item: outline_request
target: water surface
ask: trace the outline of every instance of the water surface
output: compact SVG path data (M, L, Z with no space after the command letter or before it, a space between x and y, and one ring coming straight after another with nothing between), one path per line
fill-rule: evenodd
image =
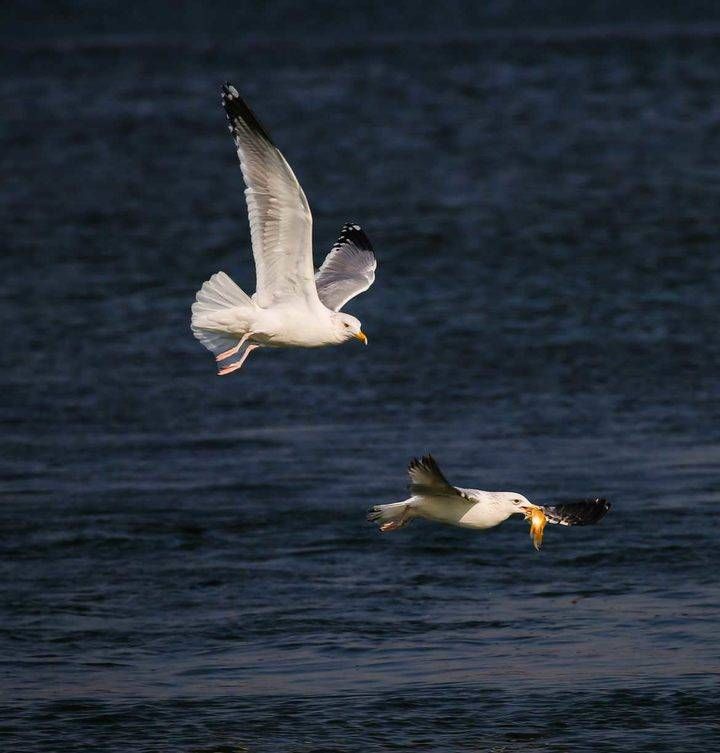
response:
M719 325L720 49L712 29L656 32L628 33L379 33L356 37L240 35L227 42L142 35L6 41L2 54L2 161L2 299L0 578L1 733L13 751L57 750L250 751L497 751L710 750L720 709L718 682ZM243 372L221 380L188 329L188 307L200 282L221 268L252 292L253 280L241 177L219 104L218 85L228 78L245 94L295 169L314 209L318 264L346 220L362 223L379 254L378 284L347 307L361 318L371 346L253 354ZM395 535L381 536L363 519L367 506L403 498L407 459L429 450L457 485L517 490L540 502L602 494L613 501L613 513L593 529L547 529L544 550L536 554L520 519L485 534L415 523Z

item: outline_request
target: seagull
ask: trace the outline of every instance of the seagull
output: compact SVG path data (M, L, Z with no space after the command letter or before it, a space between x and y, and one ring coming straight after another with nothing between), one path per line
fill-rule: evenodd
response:
M228 83L222 87L221 99L235 143L246 188L245 192L256 272L256 293L250 297L224 272L218 272L203 284L192 307L191 328L195 337L215 355L219 376L239 370L251 352L260 347L318 347L342 343L355 337L367 346L367 338L358 319L340 311L348 301L373 285L377 264L372 245L359 225L347 223L319 269L314 272L312 246L312 215L305 195L292 170L266 131L233 86Z
M546 523L569 526L594 524L603 518L612 505L604 499L598 498L550 506L533 504L524 496L515 492L495 492L455 487L448 482L433 457L428 455L419 459L413 459L408 466L410 498L400 502L374 506L369 511L368 520L379 524L379 531L384 532L398 530L417 517L466 528L485 529L495 527L514 514L522 514L530 523L530 535L536 550L540 549Z

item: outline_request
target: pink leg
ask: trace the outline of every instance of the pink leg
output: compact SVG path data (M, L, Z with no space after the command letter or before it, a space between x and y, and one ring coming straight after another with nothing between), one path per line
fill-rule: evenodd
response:
M384 533L396 530L406 525L410 518L409 512L409 508L406 506L399 518L391 520L380 526L379 530Z
M236 363L224 368L219 369L218 374L220 376L228 374L240 369L250 353L250 352L262 346L255 344L250 344L246 349L241 359Z
M247 340L254 333L248 332L242 338L237 345L221 353L216 356L216 361L220 361L226 359L226 358L236 354Z

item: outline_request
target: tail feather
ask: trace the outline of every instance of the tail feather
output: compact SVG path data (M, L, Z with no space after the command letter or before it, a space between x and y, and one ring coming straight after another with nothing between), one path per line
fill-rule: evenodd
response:
M216 315L226 310L241 307L251 307L255 305L250 297L224 272L218 272L205 282L196 295L196 300L192 306L191 328L194 335L207 349L217 355L235 346L238 342L239 338L223 330L214 320Z
M192 327L193 334L204 346L216 356L234 347L239 341L238 339L225 334L208 330Z
M245 305L252 305L252 300L225 272L218 272L205 281L196 295L196 301L192 307L193 314L200 314L212 312L221 309Z

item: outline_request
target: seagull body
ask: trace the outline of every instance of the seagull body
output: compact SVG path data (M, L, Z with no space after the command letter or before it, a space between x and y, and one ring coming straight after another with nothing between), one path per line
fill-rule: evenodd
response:
M342 333L336 327L329 311L319 303L314 305L300 300L281 301L267 308L260 307L255 300L251 299L242 305L221 308L198 316L193 321L204 329L228 334L231 338L239 340L248 332L252 332L252 339L255 343L267 346L286 347L316 347L343 342L347 338L337 336ZM231 280L228 276L223 282L229 288ZM214 282L218 285L222 282L214 276Z
M532 503L524 496L516 492L497 492L451 486L434 459L429 455L419 459L413 459L408 467L411 497L401 502L375 506L369 511L368 520L378 523L382 532L394 531L404 526L417 517L465 528L484 529L495 527L514 514L521 514L531 522L530 534L536 549L540 548L546 523L550 523L568 526L597 523L610 510L610 503L602 499L586 500L553 506L543 506Z
M222 91L222 100L237 149L244 180L257 282L255 294L250 298L225 272L218 272L203 284L192 307L191 329L196 338L215 355L220 376L240 369L251 351L260 347L316 347L339 344L353 338L368 344L358 319L340 311L347 301L370 287L373 282L377 264L370 241L358 225L345 223L338 239L318 271L314 271L312 251L312 217L306 197L292 170L257 119L233 86L227 84Z

